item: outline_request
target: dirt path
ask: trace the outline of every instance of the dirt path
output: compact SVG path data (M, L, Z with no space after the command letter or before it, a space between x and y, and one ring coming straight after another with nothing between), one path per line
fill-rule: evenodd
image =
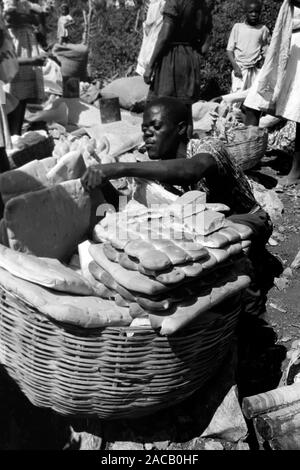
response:
M281 263L283 272L279 279L275 279L275 285L270 291L268 297L266 319L272 327L276 333L278 338L277 344L284 346L288 351L294 341L300 339L300 267L297 269L290 269L291 265L300 250L300 185L281 192L276 191L284 206L284 212L281 218L275 221L272 238L275 243L271 242L272 246L268 245L268 249L276 258ZM259 172L264 176L266 175L269 179L268 181L274 180L275 185L277 180L280 184L282 174L286 174L286 170L289 165L289 159L284 156L266 159ZM287 361L283 361L283 369L286 367Z

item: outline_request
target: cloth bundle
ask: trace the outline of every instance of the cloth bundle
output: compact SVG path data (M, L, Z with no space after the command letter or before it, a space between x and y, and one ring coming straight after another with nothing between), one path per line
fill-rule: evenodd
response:
M251 230L241 225L230 223L222 213L216 212L212 208L227 210L226 206L219 205L193 204L191 201L202 201L201 193L194 191L190 202L186 194L167 208L155 210L135 206L135 210L116 214L110 214L94 228L94 242L89 245L90 259L87 263L88 275L104 285L114 294L115 301L119 306L128 307L132 318L149 318L152 328L160 328L162 334L172 334L230 296L244 289L249 283L249 278L245 272L243 251L250 246Z

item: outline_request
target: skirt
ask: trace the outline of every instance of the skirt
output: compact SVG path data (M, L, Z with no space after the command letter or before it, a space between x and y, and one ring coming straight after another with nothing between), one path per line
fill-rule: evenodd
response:
M21 66L19 72L9 85L9 92L19 100L30 100L38 103L44 99L44 84L42 67L30 66L25 66ZM33 58L39 55L41 51L40 51L34 32L30 26L23 26L25 27L10 28L9 31L15 47L18 58Z
M150 86L150 91L148 96L148 100L158 97L174 97L179 99L186 104L190 105L197 101L201 98L201 88L203 81L202 69L204 69L204 61L202 55L194 48L190 45L186 44L173 44L160 62L156 67L152 84Z

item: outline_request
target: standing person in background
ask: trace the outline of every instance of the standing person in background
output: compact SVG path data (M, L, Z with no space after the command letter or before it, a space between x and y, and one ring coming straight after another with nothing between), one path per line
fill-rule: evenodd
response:
M211 31L211 21L206 20L210 14L205 2L194 0L166 0L163 12L163 21L152 56L144 74L145 83L150 84L149 101L158 97L176 97L187 106L189 111L189 117L188 136L191 137L193 132L192 113L192 104L201 98L201 84L202 54L207 51L208 38Z
M245 10L246 18L244 23L236 23L233 27L229 39L227 47L227 54L233 68L232 75L232 84L231 91L232 93L250 88L259 72L264 60L267 48L270 38L270 33L267 27L260 23L260 18L262 6L260 0L251 0L245 4Z
M37 4L30 3L25 0L8 0L4 2L4 18L7 24L10 35L14 44L20 68L19 72L9 85L9 92L19 100L19 104L15 110L8 115L10 130L11 135L21 135L27 102L41 102L44 98L44 85L42 67L45 63L47 56L40 51L34 32L35 14L42 12L42 8Z
M163 11L165 4L165 0L150 0L145 6L146 19L143 23L143 39L137 62L137 66L136 70L139 75L143 76L148 63L151 57L159 34L163 21Z
M0 64L0 173L10 170L10 167L6 152L6 147L10 147L11 143L6 112L7 99L7 95L5 91L5 84L9 79L9 73L6 59L10 60L11 59L15 61L15 70L12 75L16 74L18 65L16 59L17 58L12 58L6 45L10 38L1 14L0 15L0 51L1 55ZM3 206L2 202L0 197L0 216Z
M74 21L70 13L69 7L66 3L61 6L61 11L62 15L59 17L58 22L57 37L59 45L60 44L68 43L69 41L69 30L68 28L74 24Z
M277 18L270 45L267 54L264 65L262 69L250 90L244 103L246 110L246 125L258 125L260 117L262 111L270 113L288 120L296 122L296 127L295 150L293 157L292 167L288 175L282 182L282 186L287 186L300 183L300 95L299 91L300 77L300 0L285 0L282 5Z

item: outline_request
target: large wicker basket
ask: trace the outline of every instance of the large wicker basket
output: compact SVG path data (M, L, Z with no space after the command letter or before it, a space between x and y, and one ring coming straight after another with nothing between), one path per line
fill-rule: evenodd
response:
M86 330L55 323L0 286L0 362L33 405L44 408L50 408L62 415L105 419L136 418L173 405L183 400L200 388L215 375L227 353L232 342L241 308L241 294L235 295L208 314L204 314L205 319L172 337L162 337L150 328L108 328L100 330Z
M230 155L241 168L245 171L254 168L261 160L264 156L268 145L268 133L266 129L252 126L241 128L237 128L230 131L232 141L227 143L226 147Z

